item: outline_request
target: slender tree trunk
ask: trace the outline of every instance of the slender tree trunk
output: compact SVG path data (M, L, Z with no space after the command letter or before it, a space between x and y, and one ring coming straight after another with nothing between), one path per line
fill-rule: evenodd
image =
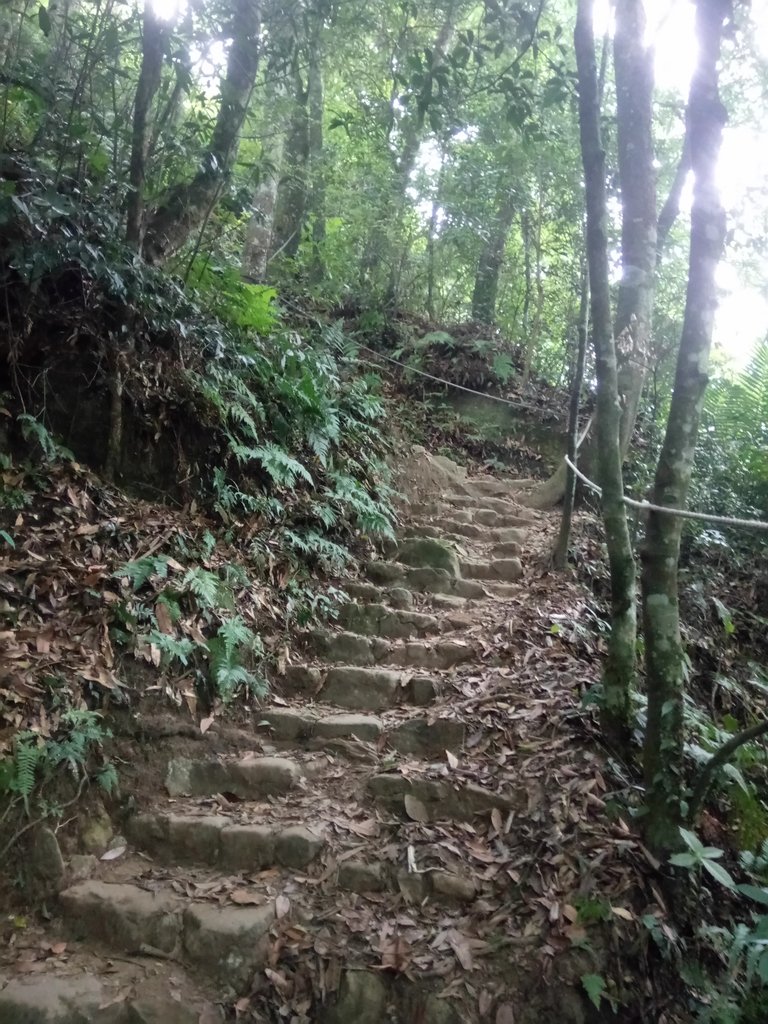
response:
M635 424L648 366L654 293L657 240L657 207L652 115L654 81L653 66L653 50L644 43L646 24L643 0L623 0L616 8L616 29L614 37L614 58L616 85L618 159L622 206L622 277L619 288L614 333L618 346L619 370L618 390L622 398L621 452L626 457Z
M440 154L440 166L431 205L430 216L427 235L427 312L428 318L432 321L436 320L435 301L436 275L436 255L438 227L438 220L444 175L444 153L441 147Z
M696 19L699 55L691 86L687 128L694 182L686 305L669 419L655 477L652 502L662 506L685 508L691 479L701 408L708 379L707 373L716 305L716 270L724 246L726 222L716 183L716 170L726 113L719 96L718 70L723 26L730 7L729 0L697 0ZM644 765L646 789L645 835L652 849L663 853L679 845L678 826L682 820L683 776L683 745L684 653L680 632L677 576L682 522L681 518L650 511L644 545L642 582L648 704Z
M311 28L309 34L308 97L308 133L310 184L311 191L310 202L312 221L312 256L310 268L310 282L317 285L324 277L323 246L326 236L324 127L325 93L322 58L322 39L324 0L316 0L311 13Z
M146 174L146 162L149 143L148 133L149 115L154 98L160 85L165 41L162 23L155 13L152 0L145 0L143 18L142 51L142 62L136 90L132 131L132 144L129 171L130 192L127 203L126 230L126 242L140 252L143 232L144 194Z
M581 293L578 326L577 350L572 379L569 407L568 440L568 458L576 466L578 455L578 444L580 393L583 382L589 326L589 272L585 261L582 269L581 282ZM566 569L576 491L576 474L568 466L559 535L553 552L552 561L553 567L560 572Z
M415 114L408 119L404 127L404 142L396 165L392 189L390 237L393 243L390 247L389 259L390 265L389 277L385 297L385 305L394 309L398 304L402 273L407 260L410 240L403 243L402 235L408 201L407 190L423 138L427 114L433 99L433 79L435 70L442 65L454 32L457 3L453 0L447 7L445 18L432 47L429 74L425 75L422 92L417 101Z
M253 212L247 226L241 268L243 276L250 281L261 282L267 280L269 256L274 247L273 239L279 186L283 166L286 140L284 103L285 97L282 85L269 90L263 122L267 135L262 144L262 163L259 181L252 199Z
M494 325L496 317L496 307L500 274L503 265L505 249L515 213L515 204L512 189L502 184L497 201L497 207L482 248L477 267L472 299L472 319L482 323Z
M521 386L523 392L527 389L534 357L539 343L544 305L544 292L542 266L542 248L543 194L541 174L537 184L538 199L534 237L535 270L534 287L535 299L533 320L530 330L526 332L524 365Z
M284 171L279 183L274 221L271 260L281 256L289 259L295 257L300 246L310 204L309 162L310 150L309 92L306 86L297 59L293 71L294 94L289 129L286 141L283 163Z
M171 191L166 200L150 219L145 237L144 254L149 261L157 261L178 250L208 217L230 175L238 153L241 133L258 70L260 52L261 0L233 0L232 38L218 112L208 152L204 155L201 168L192 181L178 186Z
M574 39L578 72L580 137L586 189L587 250L591 295L591 313L597 382L596 428L598 439L598 478L602 491L602 508L610 566L611 586L611 629L603 681L602 723L607 740L617 746L623 744L630 725L630 691L635 677L636 603L635 566L623 496L622 460L619 441L620 415L616 353L611 320L607 230L608 218L605 178L605 158L600 135L600 110L594 34L592 0L579 0Z

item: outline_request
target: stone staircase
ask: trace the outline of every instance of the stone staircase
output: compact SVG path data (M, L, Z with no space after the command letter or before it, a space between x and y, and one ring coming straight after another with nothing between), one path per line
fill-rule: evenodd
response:
M224 1005L242 1021L320 1021L324 1024L452 1024L477 1020L476 993L455 982L446 996L441 971L430 968L438 949L466 964L456 938L469 915L504 948L516 923L493 919L485 896L510 882L470 867L462 851L482 822L499 834L528 803L528 793L498 758L483 755L487 738L476 729L470 736L461 712L463 697L495 668L493 632L506 617L505 600L525 592L520 552L533 517L479 481L476 487L411 506L408 525L387 559L368 562L361 580L346 585L350 600L331 627L307 631L297 642L298 654L274 682L269 702L254 714L251 749L199 753L207 738L177 750L168 742L164 787L124 822L115 859L76 858L42 938L53 952L32 971L0 978L0 1024L212 1024L226 1019ZM497 998L503 998L507 959L494 967ZM579 1009L570 1008L551 1020L580 1022Z

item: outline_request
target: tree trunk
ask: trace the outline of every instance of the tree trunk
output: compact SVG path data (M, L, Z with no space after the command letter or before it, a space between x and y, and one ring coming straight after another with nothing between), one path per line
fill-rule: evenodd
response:
M273 230L271 260L281 256L292 259L298 252L309 208L309 163L310 147L309 92L302 76L298 52L294 55L293 76L293 100L283 162L284 172L279 181Z
M440 164L433 198L431 203L430 216L427 235L427 315L430 321L434 322L436 318L435 298L436 276L436 246L438 231L438 219L444 176L444 152L441 146L440 153Z
M589 272L586 263L582 270L581 292L578 328L577 351L572 380L569 407L568 440L568 459L576 466L578 455L578 436L580 395L584 374L589 326ZM552 556L553 568L561 572L566 569L576 491L576 474L568 466L559 534Z
M625 0L616 6L616 28L614 38L614 58L616 85L618 161L622 206L622 278L619 286L614 334L618 344L619 372L619 392L622 398L621 451L626 456L634 429L648 366L653 304L657 238L656 234L657 216L656 181L652 127L653 84L653 50L644 43L646 24L643 0Z
M443 63L454 32L457 3L453 1L448 5L443 23L432 47L429 74L425 75L425 80L417 102L415 114L407 120L403 130L404 142L396 165L392 191L391 230L390 263L389 278L385 296L385 305L391 309L397 308L403 268L406 262L410 245L408 241L404 246L401 238L408 201L407 189L423 137L427 113L432 102L432 95L434 71Z
M501 269L503 265L505 249L515 213L514 197L511 188L502 185L497 202L497 208L484 243L478 262L472 298L472 320L491 325L495 323L498 288Z
M630 692L635 673L636 617L635 566L623 496L622 462L619 439L620 415L616 353L611 320L607 227L608 223L605 177L605 154L601 145L599 96L591 0L579 0L574 40L578 72L580 137L586 189L587 253L591 292L591 313L597 381L596 429L598 441L597 478L602 489L602 508L610 566L611 586L611 629L603 681L602 722L605 735L610 744L622 746L630 725Z
M269 92L264 118L266 138L262 145L262 163L259 181L252 199L252 214L247 226L241 268L242 276L253 283L267 280L269 256L273 249L273 239L279 184L283 167L286 139L284 127L284 113L281 108L285 98L283 87L276 87Z
M308 90L308 135L310 186L310 203L312 223L312 255L309 274L311 283L318 284L324 278L323 245L326 234L324 128L325 95L322 58L322 36L324 0L316 0L310 13L311 27L309 35Z
M202 160L202 166L192 181L178 186L171 191L165 202L150 219L145 238L144 254L149 261L158 261L181 248L193 232L203 224L217 200L232 171L238 153L241 133L258 70L260 52L261 0L235 0L231 27L232 39L216 122L213 130L210 147Z
M142 62L136 90L132 131L132 144L129 171L130 190L127 203L126 230L126 240L129 246L140 252L143 232L144 192L146 174L146 162L149 143L148 134L149 115L154 98L160 85L164 52L165 36L162 23L155 13L152 0L145 0L143 18L142 51Z
M724 246L726 223L716 184L716 171L726 113L719 96L718 70L723 24L730 6L729 0L698 0L696 14L699 55L690 90L687 130L692 169L695 177L691 221L688 288L673 394L665 437L656 471L652 502L662 506L685 509L692 472L701 409L708 379L707 372L716 304L716 270ZM683 792L683 745L684 653L680 632L677 576L682 520L676 516L650 511L644 545L642 582L648 702L644 763L647 813L644 820L646 838L653 851L665 852L678 846Z

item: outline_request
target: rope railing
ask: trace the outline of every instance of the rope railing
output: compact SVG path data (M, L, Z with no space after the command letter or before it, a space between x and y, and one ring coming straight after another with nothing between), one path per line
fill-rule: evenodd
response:
M682 518L714 523L719 525L759 530L768 530L768 522L764 521L716 515L658 505L645 500L639 501L624 494L623 500L626 505L640 511L653 511ZM498 396L467 387L418 369L377 351L365 345L359 344L360 348L364 349L377 357L410 372L452 388L516 408L531 410L537 408L529 403L517 402ZM598 495L602 494L601 488L578 469L566 454L563 459L565 463L585 485ZM592 424L592 416L577 443L579 448L586 437ZM372 366L379 365L369 360L365 360Z
M731 526L761 530L768 530L768 522L734 517L721 516L657 505L645 500L639 501L624 495L623 502L630 507L643 511L653 511L678 517L715 523L726 526ZM577 468L569 458L565 455L564 460L567 465L583 483L598 495L602 496L602 489Z

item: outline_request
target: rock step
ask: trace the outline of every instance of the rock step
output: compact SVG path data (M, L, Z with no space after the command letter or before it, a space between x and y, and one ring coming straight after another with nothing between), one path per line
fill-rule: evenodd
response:
M414 592L406 588L397 588L383 589L370 582L351 581L343 584L344 588L351 599L359 603L372 603L386 606L397 609L414 607ZM435 609L459 610L469 606L470 602L467 598L449 594L427 594L422 596L426 604ZM401 603L402 595L407 595L407 604Z
M298 782L302 775L301 767L292 759L273 757L259 757L248 755L237 760L225 761L212 757L205 759L174 758L169 762L165 783L166 790L170 796L210 796L219 793L228 793L245 800L259 800L271 796L282 796L291 790Z
M183 899L170 889L148 890L132 884L85 881L64 890L59 897L65 928L74 938L97 944L115 954L146 954L180 960L230 991L240 992L248 985L255 970L266 962L269 944L269 930L277 915L273 900L258 906L222 906Z
M332 633L321 630L310 630L305 635L305 640L314 653L323 660L353 666L371 667L381 665L439 670L445 670L472 659L477 653L469 643L458 640L416 641L399 641L393 642L377 637L361 636L355 633Z
M458 508L480 508L491 509L495 511L517 516L527 523L533 523L537 521L538 517L534 511L521 506L511 499L487 495L483 497L476 497L460 494L448 494L436 499L444 504Z
M275 866L304 870L326 846L326 838L301 825L295 825L279 829L257 824L240 824L223 815L203 815L159 812L145 812L131 818L126 828L128 838L136 847L149 853L160 862L217 866L230 871L256 872Z
M427 705L434 699L439 689L439 682L430 677L388 669L350 666L338 666L327 668L302 665L287 666L280 680L283 691L290 696L305 695L348 710L377 712L402 704Z
M379 717L357 714L335 714L320 716L307 711L276 707L264 709L260 714L259 728L268 730L272 740L319 745L325 740L354 739L374 743L384 740L392 748L401 753L420 755L439 754L446 750L457 752L463 747L465 730L461 723L449 718L418 715L388 726Z
M414 506L411 512L412 521L420 523L431 524L437 527L443 527L446 522L450 522L489 528L512 528L525 529L531 525L531 521L515 512L498 511L492 508L458 508L442 503L431 502Z
M520 579L523 574L522 564L518 557L495 559L489 561L476 561L462 560L460 564L463 577L468 579L497 581L498 582L514 582Z
M471 902L476 898L478 890L476 882L465 874L460 874L436 868L413 871L398 868L390 862L373 860L349 860L338 863L337 882L339 888L360 894L399 890L407 902L420 904L429 898L434 902Z
M378 774L368 779L368 792L392 812L431 822L447 819L461 821L470 821L479 814L487 813L495 809L506 812L521 809L525 806L525 792L502 795L473 782L433 780L412 775L407 777L395 772ZM409 800L416 800L415 805Z
M196 992L196 983L175 964L167 966L157 959L149 972L145 963L128 964L112 960L107 969L97 975L92 961L88 973L77 971L68 963L66 975L54 973L55 967L42 960L33 963L40 970L25 976L0 976L0 1024L142 1024L197 1024L204 1020L214 1021L220 1019L215 1004ZM183 1000L173 998L183 992Z
M426 568L412 568L396 562L382 561L372 561L365 564L364 571L367 577L375 584L386 585L401 583L403 587L416 592L453 595L469 599L483 599L486 595L483 586L475 581L457 578L444 569Z
M385 604L352 602L341 607L337 621L345 630L362 635L380 637L390 639L410 639L426 636L450 629L450 624L440 620L434 615L411 610L390 609Z

